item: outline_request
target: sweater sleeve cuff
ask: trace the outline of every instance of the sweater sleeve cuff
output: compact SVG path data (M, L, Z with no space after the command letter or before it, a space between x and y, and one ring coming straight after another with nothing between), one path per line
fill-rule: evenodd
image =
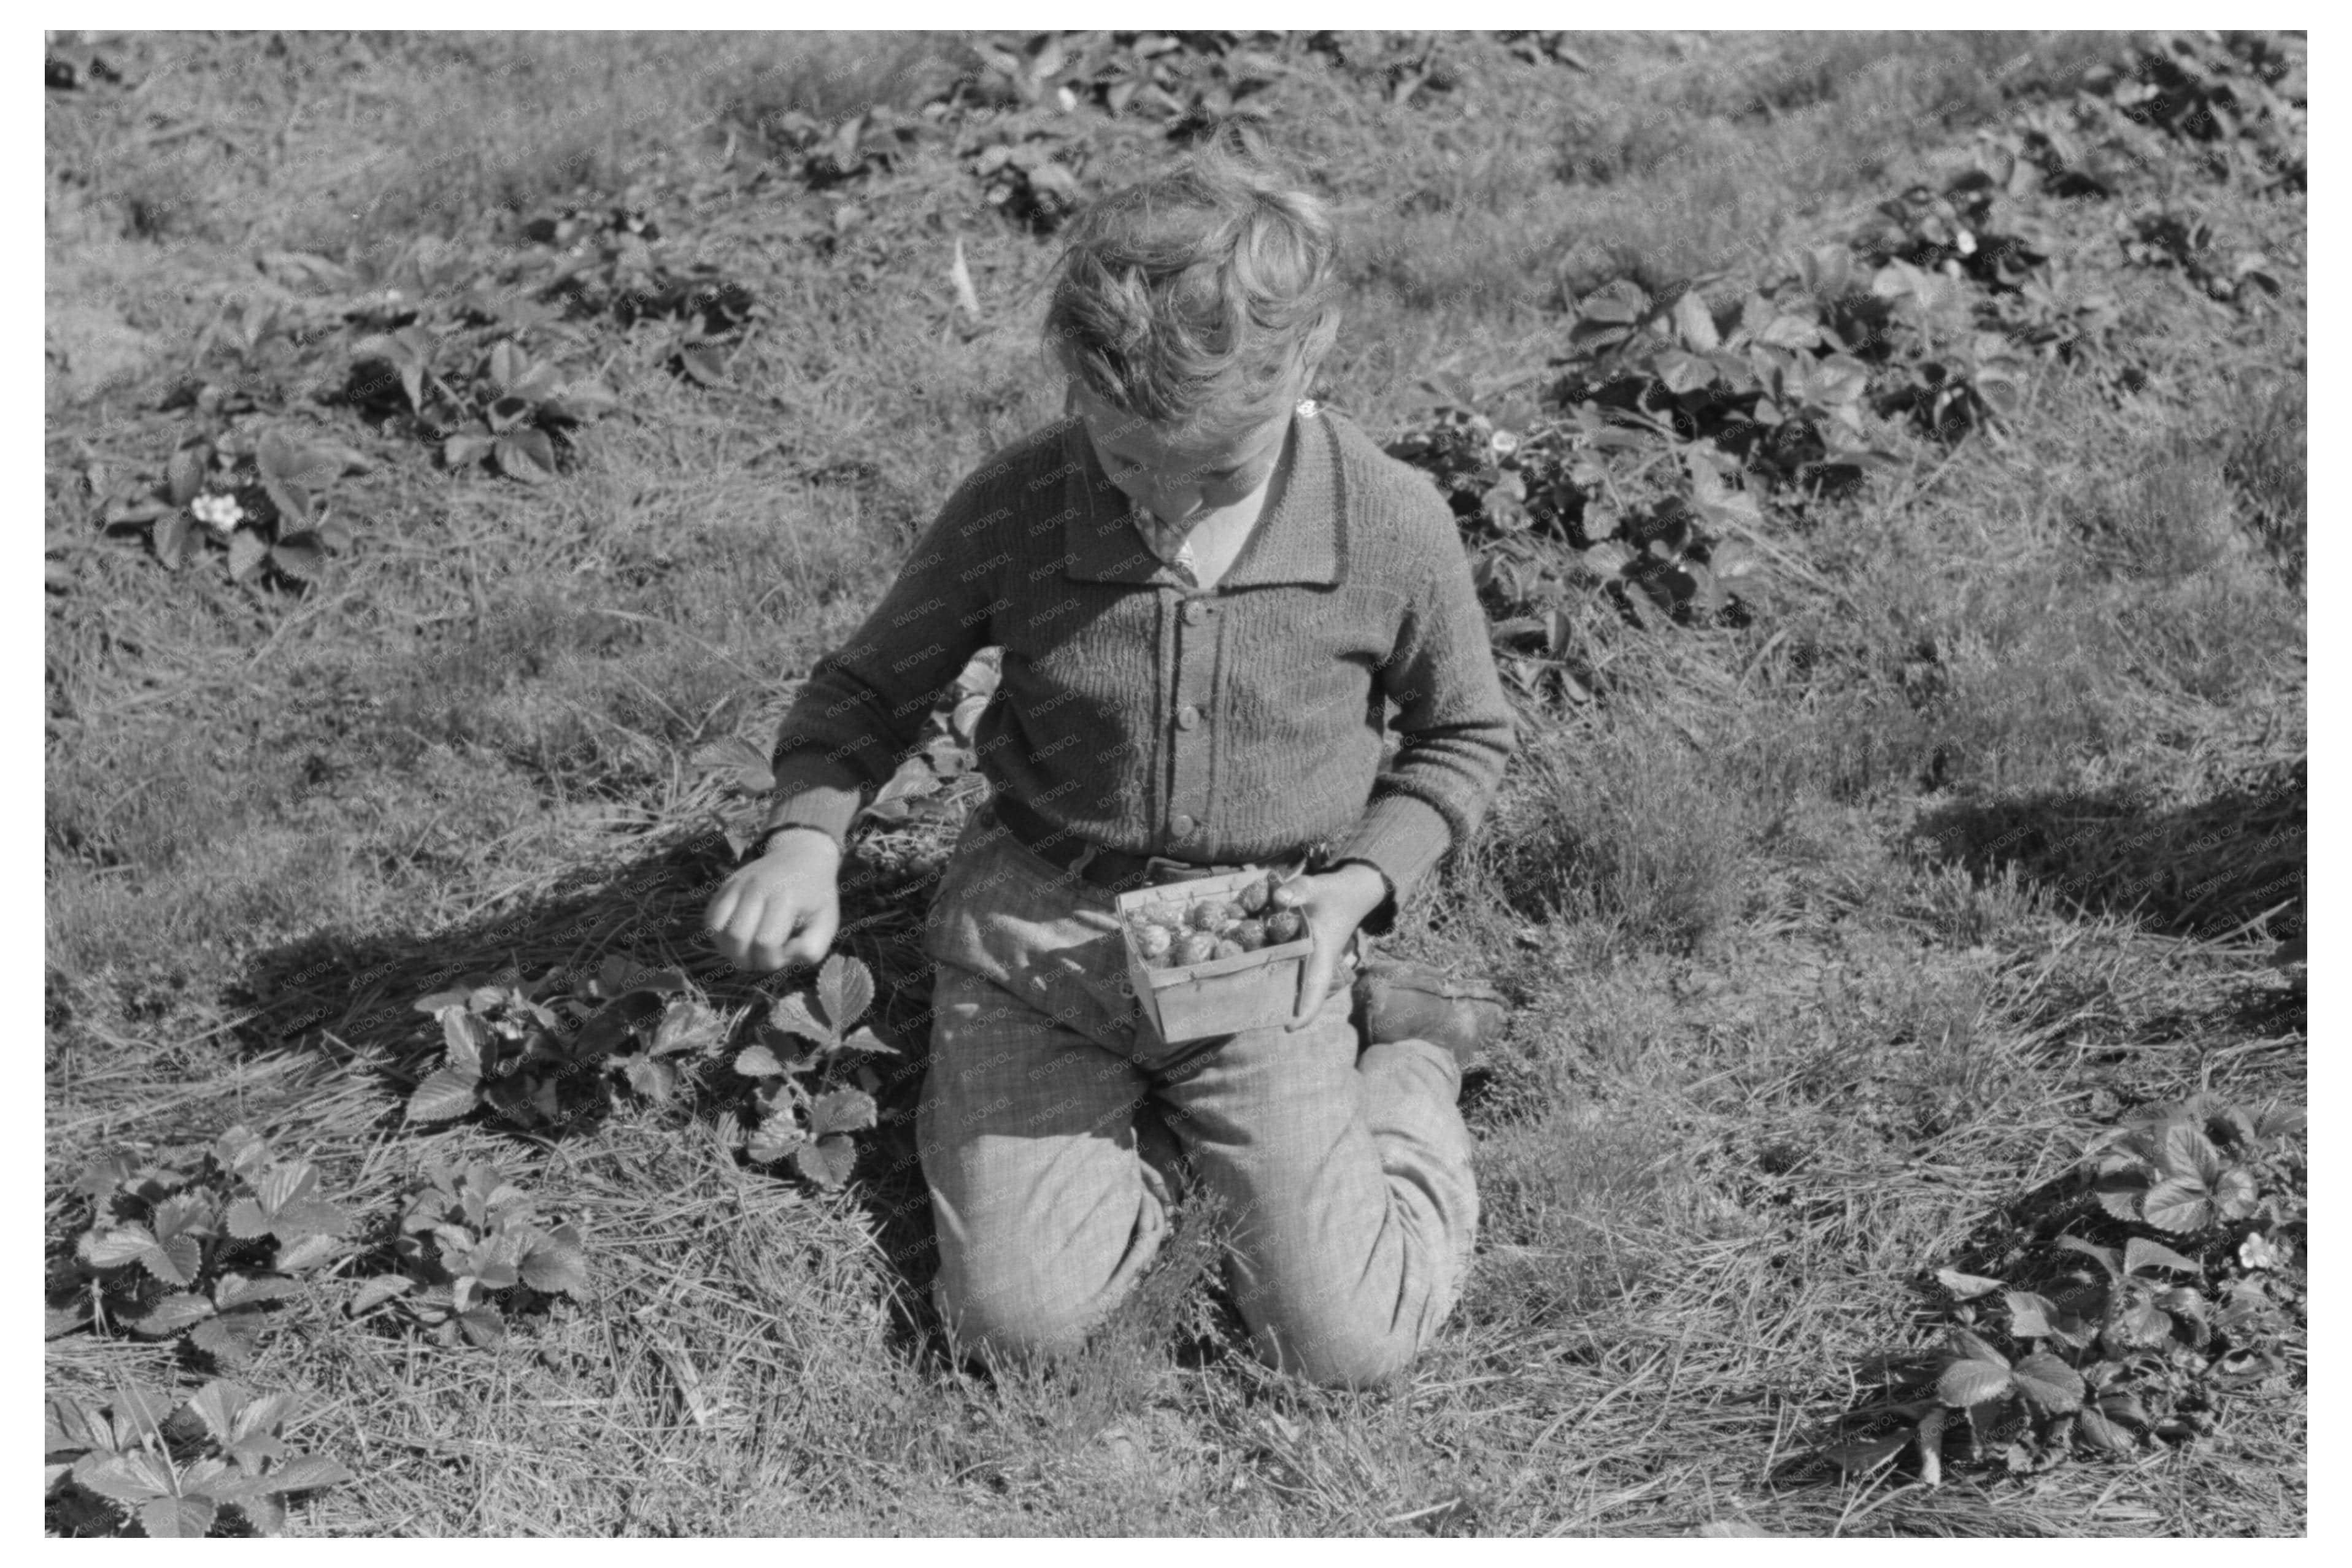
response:
M800 750L777 758L775 799L762 826L761 836L785 826L804 826L821 831L845 851L847 834L864 803L862 789L845 779L842 768L825 762L820 755Z
M1372 800L1350 833L1331 847L1331 863L1360 859L1381 873L1389 884L1390 897L1363 922L1362 928L1377 937L1391 931L1400 906L1452 845L1452 831L1444 817L1433 806L1412 795L1391 794Z

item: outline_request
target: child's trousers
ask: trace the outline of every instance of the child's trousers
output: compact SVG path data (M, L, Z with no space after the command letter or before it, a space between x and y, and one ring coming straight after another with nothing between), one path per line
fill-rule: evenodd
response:
M1129 988L1112 894L1066 874L1009 836L983 809L960 840L934 903L925 946L936 965L931 1052L918 1132L940 1249L935 1295L943 1318L966 1347L1048 1353L1071 1347L1127 1294L1164 1239L1168 1185L1138 1154L1135 1116L1149 1096L1235 1224L1231 1279L1239 1310L1265 1360L1318 1383L1364 1387L1399 1374L1448 1315L1470 1258L1476 1219L1471 1140L1456 1108L1458 1068L1446 1048L1413 1040L1360 1050L1343 983L1311 1026L1294 1034L1277 1026L1167 1048L1139 1018Z

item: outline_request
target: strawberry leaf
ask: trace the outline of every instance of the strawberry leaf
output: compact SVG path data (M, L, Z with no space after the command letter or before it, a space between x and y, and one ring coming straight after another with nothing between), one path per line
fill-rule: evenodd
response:
M304 1236L289 1244L281 1242L275 1263L280 1270L292 1274L314 1267L330 1260L342 1249L343 1244L336 1235L323 1232Z
M247 1392L238 1385L226 1379L215 1379L209 1383L187 1402L185 1408L196 1416L216 1442L226 1444L236 1436L237 1415L247 1401Z
M2202 1265L2159 1243L2141 1238L2133 1238L2126 1241L2124 1252L2124 1267L2126 1274L2138 1274L2150 1267L2202 1275Z
M2251 1174L2242 1168L2233 1167L2224 1172L2213 1190L2213 1204L2219 1217L2225 1221L2242 1219L2254 1214L2259 1203L2258 1188Z
M184 507L201 492L207 455L205 449L199 445L184 446L173 452L167 463L167 483L170 500L174 507Z
M326 553L320 535L315 530L303 529L292 532L280 538L270 549L270 562L286 576L305 582L317 580L325 571Z
M2011 1374L2020 1393L2045 1414L2060 1414L2080 1409L2085 1392L2082 1376L2067 1364L2048 1354L2035 1354L2017 1362Z
M2071 1235L2061 1235L2055 1239L2055 1246L2060 1249L2078 1252L2091 1258L2099 1263L2110 1278L2119 1280L2123 1275L2116 1254L2114 1250Z
M77 1483L98 1495L117 1502L136 1505L170 1492L170 1477L157 1473L152 1458L141 1450L122 1453L90 1453L74 1464L72 1473Z
M803 1038L821 1046L830 1046L835 1038L834 1032L819 1022L797 993L778 998L771 1007L768 1021L775 1030Z
M174 509L154 519L152 538L158 559L172 570L179 570L201 548L201 535L187 512Z
M303 1454L289 1456L261 1479L257 1493L288 1493L313 1490L351 1480L353 1475L342 1463L330 1457Z
M274 1215L291 1202L310 1195L318 1186L318 1173L315 1166L306 1161L295 1161L275 1166L264 1175L255 1186L256 1195L263 1207Z
M215 1316L197 1325L189 1335L194 1346L226 1365L243 1366L250 1363L264 1323L258 1313L250 1312L237 1312Z
M1947 1268L1939 1268L1936 1272L1936 1279L1959 1301L1972 1300L2001 1288L2001 1281L1994 1279L1969 1275Z
M478 1099L478 1080L457 1070L446 1067L428 1076L411 1095L406 1109L407 1120L420 1122L447 1121L466 1114L474 1109Z
M793 1154L794 1166L803 1177L822 1187L835 1188L846 1182L853 1169L856 1156L855 1146L847 1137L836 1135L801 1145Z
M689 998L680 998L671 1001L657 1028L650 1049L656 1056L702 1050L718 1042L720 1036L719 1019L711 1009Z
M499 1343L506 1335L506 1324L494 1307L476 1306L457 1314L455 1321L459 1330L468 1343L478 1347L485 1347Z
M2144 1171L2127 1168L2101 1176L2095 1185L2095 1193L2103 1209L2113 1218L2128 1222L2141 1220L2141 1207L2149 1186L2149 1179Z
M805 1145L805 1139L789 1116L780 1115L764 1120L751 1134L745 1150L746 1158L755 1163L769 1164L791 1156Z
M816 986L818 999L835 1036L845 1030L864 1013L873 999L876 985L863 962L836 954L828 957L820 968Z
M2201 1129L2188 1121L2174 1120L2165 1124L2157 1145L2158 1166L2168 1178L2193 1178L2200 1186L2209 1188L2219 1180L2224 1167L2217 1150Z
M152 1277L164 1283L184 1287L194 1283L202 1263L202 1249L198 1239L193 1235L182 1234L162 1239L141 1254L139 1260L142 1268Z
M211 1529L216 1516L216 1507L209 1498L197 1496L159 1498L140 1507L139 1518L145 1533L152 1538L201 1538Z
M677 1070L670 1064L640 1057L631 1057L624 1069L627 1082L637 1093L657 1103L667 1103L676 1092L678 1077Z
M2093 1448L2108 1453L2126 1452L2136 1445L2132 1435L2096 1407L2085 1406L2078 1411L2074 1430L2075 1437Z
M556 477L556 458L551 440L544 431L520 427L495 437L496 459L502 474L533 484L542 484Z
M769 1048L763 1045L753 1045L737 1054L733 1066L738 1074L747 1078L782 1077L787 1070Z
M2213 1221L2214 1211L2203 1182L2194 1176L2168 1177L2150 1189L2142 1202L2143 1218L2147 1224L2177 1235L2202 1230Z
M238 529L229 538L229 570L232 579L241 580L250 577L258 570L268 555L268 547L257 534L248 529Z
M580 1292L585 1286L587 1275L584 1250L568 1226L540 1238L526 1254L520 1270L522 1280L534 1290L550 1294Z
M189 1293L175 1293L163 1298L142 1317L130 1323L134 1332L151 1337L165 1337L181 1332L214 1315L215 1306L202 1296Z
M404 1275L386 1274L373 1277L363 1282L354 1295L347 1309L350 1316L358 1317L393 1299L413 1290L415 1282Z
M846 1089L825 1093L815 1100L811 1109L811 1136L822 1139L829 1135L871 1129L877 1123L877 1105L872 1097L862 1091Z
M899 1054L897 1049L884 1041L868 1028L861 1027L842 1040L840 1048L845 1051L876 1054Z
M2011 1314L2010 1333L2019 1339L2050 1336L2055 1332L2054 1324L2060 1314L2056 1306L2046 1298L2033 1292L2007 1292L2005 1301Z
M1956 1407L1968 1407L1982 1404L2007 1395L2012 1385L2012 1371L1978 1359L1965 1358L1953 1361L1939 1376L1937 1386L1937 1397L1946 1405Z
M129 1225L102 1234L94 1231L86 1234L80 1250L86 1262L99 1269L115 1268L137 1262L155 1246L154 1239L143 1226Z
M469 466L491 455L495 449L495 441L485 434L459 433L447 437L443 445L443 459L446 465L454 470Z

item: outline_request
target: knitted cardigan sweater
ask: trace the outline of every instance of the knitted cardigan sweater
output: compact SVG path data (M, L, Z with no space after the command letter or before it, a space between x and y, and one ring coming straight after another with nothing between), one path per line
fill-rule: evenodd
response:
M1283 858L1321 844L1326 864L1361 859L1383 873L1392 896L1365 925L1376 934L1392 925L1397 905L1483 818L1517 741L1465 551L1449 507L1426 476L1385 454L1347 416L1302 405L1288 435L1291 472L1223 579L1199 591L1145 547L1128 499L1102 472L1078 418L1058 420L1000 452L960 485L857 634L818 664L783 720L774 753L778 793L767 826L812 825L842 841L855 815L915 747L926 720L976 650L1002 647L1002 679L974 733L979 768L1000 795L1009 793L1055 831L1120 850L1207 864ZM1383 744L1384 704L1395 705L1393 755Z

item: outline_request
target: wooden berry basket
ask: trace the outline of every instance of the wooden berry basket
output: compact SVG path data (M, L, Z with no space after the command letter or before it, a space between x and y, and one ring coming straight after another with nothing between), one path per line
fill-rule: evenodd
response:
M1230 899L1248 883L1265 880L1263 873L1238 872L1144 888L1119 894L1116 899L1131 982L1140 1010L1166 1043L1174 1044L1286 1022L1295 1013L1304 962L1314 947L1310 936L1267 946L1237 956L1185 966L1153 967L1139 950L1129 917L1136 911L1171 905L1187 909L1202 902Z

